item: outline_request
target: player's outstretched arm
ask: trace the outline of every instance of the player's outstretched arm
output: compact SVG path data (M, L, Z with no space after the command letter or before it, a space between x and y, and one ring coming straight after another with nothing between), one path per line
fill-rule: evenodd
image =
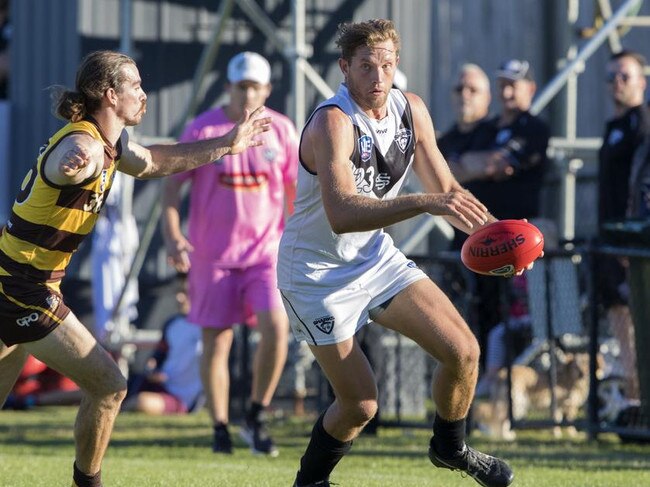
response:
M138 178L154 178L168 175L192 169L219 159L226 155L239 153L251 147L262 145L264 141L257 139L260 134L270 129L271 118L261 116L265 107L260 107L250 114L247 110L242 117L235 125L232 130L220 137L187 143L169 144L160 144L144 147L128 139L128 133L124 131L122 137L122 143L123 151L119 170Z

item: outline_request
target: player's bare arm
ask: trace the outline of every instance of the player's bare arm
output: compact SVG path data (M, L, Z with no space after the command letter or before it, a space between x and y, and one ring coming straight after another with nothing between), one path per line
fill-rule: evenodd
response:
M169 264L173 266L178 272L187 273L191 266L189 257L189 253L193 250L192 246L182 233L180 213L178 209L180 205L180 191L183 183L173 178L166 178L164 182L163 189L162 204L163 208L162 213L163 233Z
M468 191L462 187L453 175L437 146L433 124L427 108L421 98L411 93L406 93L412 111L416 141L414 168L429 198L425 211L433 215L439 215L444 217L454 226L467 233L471 233L487 222L496 220L489 213L484 205Z
M126 130L122 135L122 144L123 150L119 170L138 178L144 179L164 176L192 169L219 159L226 155L240 153L248 148L260 145L264 142L256 137L270 129L271 117L261 117L264 107L260 107L250 114L247 110L231 131L220 137L190 143L168 144L160 144L144 147L130 140Z
M73 134L64 138L48 155L44 166L45 176L53 183L59 185L74 185L98 175L103 166L104 158L104 148L101 142L86 134Z

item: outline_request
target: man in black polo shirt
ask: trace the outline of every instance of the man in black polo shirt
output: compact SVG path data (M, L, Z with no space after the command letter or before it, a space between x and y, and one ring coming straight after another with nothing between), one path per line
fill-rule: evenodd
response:
M625 220L629 199L629 183L633 158L635 153L642 143L650 125L650 116L648 107L644 104L646 81L643 71L647 61L641 54L631 51L622 51L611 56L607 66L606 80L614 108L614 117L607 121L603 138L603 143L599 152L599 180L598 203L599 227L601 231L605 223ZM639 399L639 386L637 373L634 329L628 306L629 288L627 284L626 271L622 261L615 258L603 258L599 259L599 300L606 312L609 325L613 334L620 343L621 352L619 356L626 380L625 393L629 399Z
M536 87L531 66L527 61L514 59L502 64L497 72L497 93L502 109L500 114L490 120L487 130L491 137L488 141L461 154L456 161L450 161L450 168L459 181L488 207L497 219L528 219L540 216L540 195L548 164L546 153L550 132L546 123L529 112ZM490 277L476 276L475 294L479 300L477 314L473 327L485 356L488 331L494 326L504 320L505 314L500 305L501 281Z
M497 73L497 92L502 108L502 112L491 121L495 135L488 150L466 153L461 159L461 167L456 175L460 182L464 184L479 198L485 198L487 207L498 219L513 218L530 218L539 216L540 208L540 194L548 164L546 153L550 132L546 123L528 112L536 89L532 69L527 61L513 59L502 64Z

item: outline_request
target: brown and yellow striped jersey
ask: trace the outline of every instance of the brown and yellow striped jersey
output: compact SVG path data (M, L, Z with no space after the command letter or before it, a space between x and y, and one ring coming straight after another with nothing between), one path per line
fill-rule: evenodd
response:
M115 149L104 137L100 129L93 120L88 119L79 122L69 123L51 137L39 156L35 165L24 178L9 219L0 236L0 275L12 276L34 282L54 284L61 280L73 254L92 229L111 186L121 153L120 142ZM76 185L62 186L54 184L45 177L44 167L52 150L67 136L75 133L87 133L104 144L104 165L100 174Z

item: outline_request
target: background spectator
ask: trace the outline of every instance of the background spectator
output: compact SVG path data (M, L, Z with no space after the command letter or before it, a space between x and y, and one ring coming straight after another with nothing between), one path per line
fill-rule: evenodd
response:
M455 124L438 139L438 146L454 174L462 173L461 157L466 153L485 150L491 147L495 138L494 125L489 118L489 107L491 100L489 77L477 64L465 64L460 68L457 81L452 91L452 104L456 118ZM459 251L466 236L464 232L455 231L455 237L451 248ZM465 186L473 192L472 181L466 181Z
M251 404L240 432L254 452L276 456L277 449L266 431L262 413L272 400L286 360L288 343L288 322L277 287L276 274L277 248L284 224L285 211L291 206L294 197L297 168L297 135L292 122L285 116L267 108L266 113L272 116L272 129L261 136L266 145L250 149L236 156L226 156L203 168L167 179L164 190L163 217L165 240L170 260L179 272L189 271L190 321L202 327L203 344L202 377L214 430L213 451L221 453L232 453L232 444L229 431L229 356L233 340L233 326L240 323L255 324L260 333L252 368ZM226 105L203 113L190 123L180 140L188 142L208 138L227 132L243 113L264 105L271 92L269 62L258 54L244 51L230 60L227 71L229 100ZM184 182L191 183L188 240L181 231L179 210L180 190Z
M550 131L546 123L529 112L536 89L532 68L526 60L513 59L503 63L497 71L497 92L502 112L490 121L492 139L481 149L464 152L450 167L460 182L487 206L492 214L499 219L531 219L540 215L541 190L548 167L546 152L550 135ZM487 348L487 336L492 327L506 319L507 310L501 308L503 288L508 281L474 275L475 288L473 294L477 299L475 316L469 320L479 340L483 353ZM481 359L484 366L485 357L484 353ZM460 246L464 238L455 245Z
M497 90L501 113L492 120L495 132L494 138L486 151L467 152L461 158L455 173L461 182L467 185L474 194L490 208L491 213L499 219L510 218L530 218L539 216L540 208L540 194L548 164L546 153L550 132L546 123L529 112L536 89L532 68L527 61L514 59L502 64L497 73Z
M153 356L147 364L149 371L143 381L129 385L129 395L122 406L124 411L137 411L155 415L190 412L199 409L204 403L204 399L200 373L200 361L202 353L201 329L187 321L190 305L187 293L187 280L185 275L179 275L177 279L178 287L175 298L178 304L178 313L167 321L163 327L163 335Z
M632 163L635 152L641 145L650 124L650 112L644 102L646 82L643 72L647 60L641 55L631 51L622 51L611 56L607 66L606 79L614 109L614 117L607 121L603 138L603 143L599 152L599 180L598 203L599 228L601 232L608 223L624 221L629 202L629 187ZM629 289L626 277L626 261L613 257L603 256L599 261L599 301L603 307L612 333L619 342L620 350L619 358L626 381L625 393L629 399L639 399L639 386L636 368L636 357L634 329L628 305Z

